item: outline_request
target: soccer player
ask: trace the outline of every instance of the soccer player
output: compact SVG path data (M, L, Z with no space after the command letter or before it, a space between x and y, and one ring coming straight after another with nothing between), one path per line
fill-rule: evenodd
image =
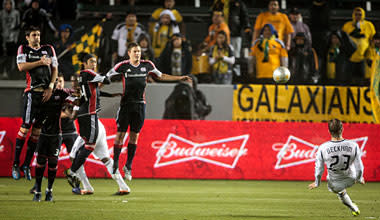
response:
M21 168L27 180L31 180L30 167L30 163L35 151L40 133L42 124L42 122L35 117L39 115L39 109L42 104L43 103L50 99L52 92L58 73L58 63L54 48L50 45L40 45L40 30L36 27L31 27L26 30L26 39L29 44L19 46L17 54L17 64L20 71L26 72L27 87L24 91L24 103L23 122L20 128L16 139L15 156L12 168L12 177L16 180L20 179L20 169L19 165L20 161L20 155L28 133L29 129L33 126L27 145L28 145L24 162Z
M333 119L328 122L328 128L331 135L331 140L321 145L317 152L315 166L315 181L309 185L309 189L313 189L319 186L324 169L324 165L325 163L328 169L328 174L327 178L329 191L337 194L340 201L349 208L350 208L354 217L360 214L360 210L356 204L352 202L345 189L352 186L357 182L365 184L363 176L363 165L361 159L361 151L357 143L349 140L345 140L342 136L343 127L341 121L337 119Z
M136 151L139 133L143 125L145 117L145 88L148 74L154 74L160 81L186 81L191 82L191 78L188 76L174 76L165 74L160 72L150 60L141 60L141 47L136 43L133 42L128 44L127 49L129 60L125 60L115 65L106 75L110 77L119 74L123 74L123 95L121 99L120 106L118 111L116 120L117 124L117 132L114 143L114 174L118 171L119 157L127 129L130 127L129 142L128 140L127 160L125 166L124 165L125 178L131 181L132 177L131 172L133 159Z
M65 102L73 102L74 98L70 96L68 90L60 89L55 89L51 98L45 103L40 107L40 114L43 115L44 122L38 144L37 163L35 172L36 174L35 190L33 200L38 202L41 201L41 185L46 165L47 162L48 166L48 184L47 188L45 192L45 201L53 201L53 197L52 190L53 185L56 175L58 160L60 149L62 142L61 129L61 125L60 121L61 113L62 108Z
M93 154L103 162L112 178L116 181L119 187L119 191L114 194L116 195L125 195L130 193L130 189L124 181L119 171L113 174L113 160L110 156L107 143L106 131L103 125L100 120L98 121L99 129L98 138L97 136L96 145ZM77 172L80 180L83 185L83 191L78 187L72 188L72 192L76 194L80 194L84 195L89 194L93 194L94 190L89 181L87 177L85 172L84 165L82 165ZM84 140L80 137L78 137L74 144L73 148L70 154L70 158L74 159L79 148L84 145Z
M97 112L100 111L99 92L98 87L100 83L107 84L111 82L105 77L95 72L97 61L93 55L86 53L81 55L81 61L84 63L79 77L79 86L81 90L82 97L80 106L73 110L76 115L78 120L80 135L85 141L84 147L80 148L72 164L71 168L65 171L65 174L71 187L76 187L80 181L77 177L76 172L84 163L88 157L95 148L96 141L98 134L98 119Z

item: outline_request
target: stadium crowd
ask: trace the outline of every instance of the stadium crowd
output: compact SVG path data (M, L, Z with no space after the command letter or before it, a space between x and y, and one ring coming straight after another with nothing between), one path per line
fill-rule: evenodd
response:
M331 7L340 7L338 1L314 0L308 5L299 1L287 1L292 8L281 10L283 1L271 0L260 3L255 3L238 0L215 0L209 7L209 26L207 32L200 28L195 30L187 28L185 18L181 13L181 6L176 5L175 0L149 1L152 5L162 2L162 6L152 10L148 20L142 13L147 13L142 7L144 3L140 1L119 1L114 2L115 6L126 5L124 15L110 12L105 16L114 22L105 23L108 27L103 36L99 57L99 72L106 72L116 63L126 58L126 44L130 42L138 42L142 49L143 58L153 61L163 72L173 75L183 75L194 74L200 83L230 84L241 83L273 83L272 76L273 70L280 66L287 66L292 74L290 84L368 85L379 57L380 35L376 34L375 25L366 19L363 1L352 4L352 19L333 28L331 24ZM69 49L74 42L79 39L85 27L77 27L76 23L80 17L80 10L76 8L83 4L93 4L100 8L113 1L64 1L32 0L3 0L0 16L2 20L1 27L2 32L0 52L1 60L0 79L22 79L26 77L16 69L16 58L17 46L25 41L24 29L29 26L39 26L41 30L41 42L52 44L56 51L59 63L59 70L67 82L76 72L72 64L74 51ZM250 14L248 6L267 7L257 14ZM203 41L194 38L198 31L202 33ZM122 16L124 21L114 25ZM307 13L307 23L302 16ZM155 82L154 78L149 78L149 82ZM193 4L187 1L180 4ZM96 12L91 16L98 16Z

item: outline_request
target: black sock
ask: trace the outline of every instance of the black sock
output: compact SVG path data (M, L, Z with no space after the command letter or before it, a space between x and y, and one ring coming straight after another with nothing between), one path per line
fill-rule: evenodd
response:
M113 161L114 159L114 164L118 165L119 161L119 157L121 152L122 146L123 145L118 144L114 144L114 148L113 149L114 154Z
M35 175L36 181L35 185L36 187L36 192L41 192L41 185L42 181L45 168L45 164L44 166L36 166L35 173L36 177Z
M34 155L34 153L37 147L37 143L29 139L27 143L27 150L25 158L23 165L24 166L25 166L29 167L32 159Z
M50 190L51 190L56 176L57 169L55 168L49 168L48 171L48 184L47 188Z
M19 165L20 161L20 157L24 143L25 143L25 139L16 138L15 155L14 162L13 164Z
M92 153L93 149L91 148L81 147L78 154L74 160L71 167L71 171L76 172L85 162L88 156Z
M133 159L134 158L137 146L138 145L134 144L129 143L127 147L128 151L127 150L128 154L127 161L125 166L126 166L128 170L131 170L132 169L132 165Z

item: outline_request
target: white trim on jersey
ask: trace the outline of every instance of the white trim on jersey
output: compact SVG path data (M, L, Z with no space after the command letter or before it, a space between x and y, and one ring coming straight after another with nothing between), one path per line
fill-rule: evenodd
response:
M160 71L156 68L152 69L154 70L149 71L149 73L153 73L154 74L158 77L161 77L162 76L162 72Z
M26 63L27 55L25 54L19 54L21 55L17 55L17 64Z
M90 116L91 118L91 129L90 134L89 143L93 143L94 141L96 129L95 122L95 116L97 115L92 115Z
M25 119L25 123L28 124L30 123L31 106L32 102L31 93L28 93L27 98L27 106Z
M103 82L105 78L105 76L102 76L98 74L96 74L92 80L88 82L94 83L99 82Z

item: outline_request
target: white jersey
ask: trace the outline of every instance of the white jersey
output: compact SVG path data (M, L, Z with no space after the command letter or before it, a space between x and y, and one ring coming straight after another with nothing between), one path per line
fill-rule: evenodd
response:
M363 177L363 172L364 168L361 159L361 151L357 143L349 140L343 140L339 141L329 141L325 143L320 146L317 152L315 166L315 182L318 187L324 170L324 164L326 164L328 171L328 175L327 177L329 181L336 181L343 180L347 178L351 178L358 181Z

